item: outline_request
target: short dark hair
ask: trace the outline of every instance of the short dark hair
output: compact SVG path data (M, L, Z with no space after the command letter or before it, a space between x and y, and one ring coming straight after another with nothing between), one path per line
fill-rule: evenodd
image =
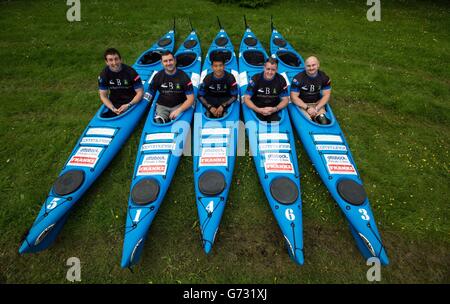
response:
M116 55L116 53L121 60L121 56L118 50L114 48L108 48L104 53L104 59L106 60L107 55Z
M223 55L219 53L217 54L215 54L212 59L212 63L217 62L223 62L221 63L225 64L225 59Z
M175 58L174 54L170 51L168 50L166 50L161 53L161 57L164 56L173 55L171 56Z
M273 57L269 57L266 61L265 63L269 63L273 65L278 65L278 59Z

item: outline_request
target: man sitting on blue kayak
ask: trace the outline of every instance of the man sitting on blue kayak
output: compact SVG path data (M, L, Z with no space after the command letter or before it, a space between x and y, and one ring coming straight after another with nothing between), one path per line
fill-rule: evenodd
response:
M251 109L256 112L257 117L261 120L270 122L273 121L279 121L280 119L278 112L287 106L289 101L288 98L287 83L283 76L277 73L278 67L278 60L274 58L269 58L264 65L264 71L259 74L255 74L251 79L248 84L244 99L245 104Z
M213 72L207 75L204 79L199 88L198 97L202 104L207 109L206 114L208 118L221 118L226 112L226 110L237 98L238 91L236 79L232 74L224 70L225 66L225 58L219 54L212 58L212 66Z
M136 71L131 67L122 63L120 54L115 48L110 48L105 51L104 56L105 62L107 66L105 67L98 78L99 93L101 101L109 110L101 115L106 118L114 117L125 112L134 105L140 102L143 96L143 86L140 77Z
M307 58L305 62L306 69L295 76L292 81L290 97L292 102L300 108L303 114L311 120L313 119L320 124L328 124L329 120L324 113L326 113L325 106L329 101L331 93L331 80L324 72L319 70L320 66L319 60L316 57L312 56Z
M156 107L154 121L157 123L166 123L177 118L179 116L193 105L194 99L192 81L186 73L176 67L176 60L173 54L169 51L164 51L161 56L161 61L164 69L160 71L155 75L150 84L148 93L146 93L144 99L149 100L149 101L155 96L157 91L159 91L159 96L156 102Z

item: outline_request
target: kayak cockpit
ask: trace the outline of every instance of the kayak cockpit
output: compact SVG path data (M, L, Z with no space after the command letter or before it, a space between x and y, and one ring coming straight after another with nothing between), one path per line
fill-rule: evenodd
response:
M142 55L137 62L138 64L143 65L152 65L158 63L161 59L161 51L156 50L152 50Z
M244 60L250 65L255 66L261 67L259 66L264 66L265 61L265 57L263 52L258 50L248 50L243 53Z
M176 55L176 60L178 69L179 68L183 68L191 66L195 61L197 58L197 54L193 52L186 52ZM190 41L194 41L196 40L192 40Z
M232 53L228 50L215 50L210 52L209 57L210 62L212 63L214 58L218 55L222 56L223 57L225 61L225 65L229 63L232 58Z
M302 62L300 58L293 52L289 51L278 51L277 53L277 57L279 58L282 63L288 66L295 67L300 67L302 66Z

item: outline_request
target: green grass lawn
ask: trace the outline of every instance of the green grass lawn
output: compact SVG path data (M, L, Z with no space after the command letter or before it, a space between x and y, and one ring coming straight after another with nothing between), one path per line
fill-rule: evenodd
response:
M244 29L242 15L246 14L249 24L268 50L270 34L270 14L274 16L275 26L304 57L315 53L322 60L322 68L333 80L332 106L346 136L364 182L391 264L382 269L382 283L450 283L449 133L450 127L450 4L415 1L382 2L382 22L367 22L365 1L344 1L336 5L326 1L278 1L267 7L254 10L241 8L236 5L219 5L207 0L172 1L170 6L160 1L82 1L81 22L67 22L65 1L0 1L0 54L2 59L0 81L2 100L0 123L0 232L0 283L66 283L67 258L76 256L82 261L82 283L366 283L367 266L356 247L345 220L316 173L299 141L297 146L302 186L305 266L297 266L289 259L282 236L258 181L252 159L248 156L238 158L229 198L212 253L206 257L201 247L194 193L192 157L183 157L164 202L152 225L141 260L133 273L120 268L123 235L130 181L143 122L100 178L77 204L59 237L50 249L38 254L19 256L18 249L22 234L32 224L51 186L85 127L100 105L97 90L97 77L104 64L101 53L108 47L118 47L126 63L132 64L138 55L170 28L173 16L177 18L177 47L189 32L188 16L197 30L205 53L218 29L215 16L218 15L237 49Z

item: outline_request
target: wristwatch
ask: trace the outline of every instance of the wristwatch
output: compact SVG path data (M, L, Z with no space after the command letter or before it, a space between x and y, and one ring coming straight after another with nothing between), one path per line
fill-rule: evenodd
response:
M128 110L132 105L131 101L129 104L128 102Z

